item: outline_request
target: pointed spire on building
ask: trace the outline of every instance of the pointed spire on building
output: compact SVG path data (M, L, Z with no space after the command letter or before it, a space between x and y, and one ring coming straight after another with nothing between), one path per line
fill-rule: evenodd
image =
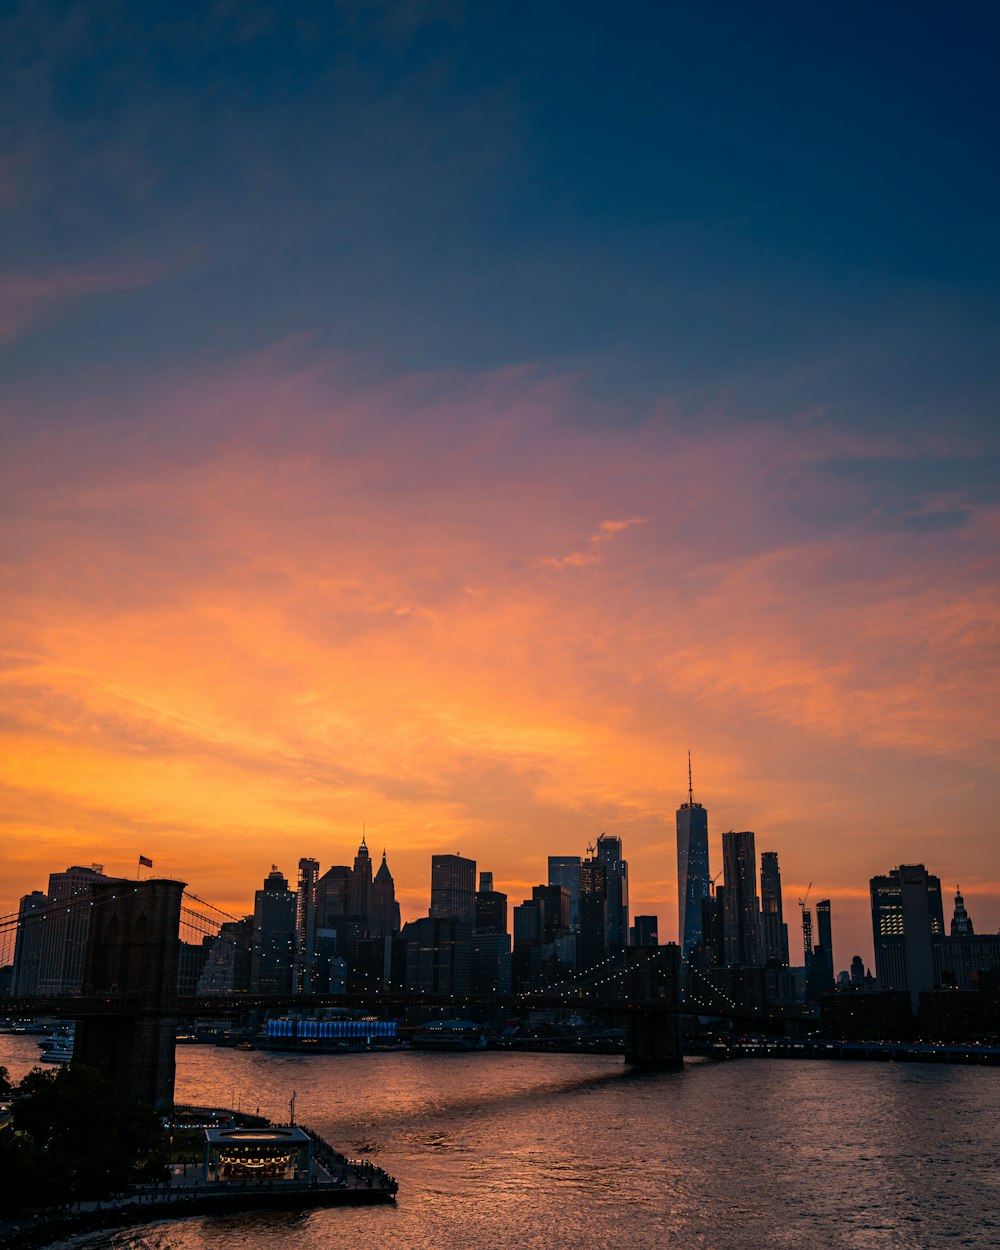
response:
M692 773L691 752L688 748L688 762L689 784L689 803L693 805L693 788Z
M954 911L950 927L950 934L952 938L958 937L975 936L971 918L966 910L960 886L956 886Z

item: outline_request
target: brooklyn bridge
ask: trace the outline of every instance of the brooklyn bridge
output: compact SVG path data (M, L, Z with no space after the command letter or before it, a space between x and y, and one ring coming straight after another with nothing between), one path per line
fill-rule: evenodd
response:
M205 913L226 914L189 892L183 881L163 878L140 881L109 879L92 884L82 980L79 993L11 997L4 1002L8 1014L53 1016L76 1021L73 1060L99 1069L130 1100L168 1111L173 1102L176 1033L181 1019L335 1007L357 1008L378 1016L413 1008L586 1011L624 1021L626 1064L674 1068L682 1063L681 1018L686 1014L738 1015L735 1005L693 997L681 1003L679 948L675 945L627 948L621 961L603 965L546 988L515 994L427 994L382 984L338 994L294 993L195 995L178 993L178 962L182 930L207 935L220 932L221 923ZM16 931L18 916L0 917L0 938Z

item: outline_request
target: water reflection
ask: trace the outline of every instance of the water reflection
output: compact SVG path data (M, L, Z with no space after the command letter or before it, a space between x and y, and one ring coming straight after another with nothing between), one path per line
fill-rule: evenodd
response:
M1000 1244L994 1128L1000 1117L1000 1070L762 1060L692 1066L679 1074L626 1076L619 1059L601 1056L392 1054L294 1057L186 1046L178 1051L178 1096L193 1103L218 1103L221 1090L278 1116L295 1088L299 1118L351 1153L374 1155L401 1181L398 1207L202 1219L85 1239L88 1250L296 1250L343 1243L359 1250L546 1247L742 1250L752 1246L793 1250L920 1250L950 1244L983 1249Z

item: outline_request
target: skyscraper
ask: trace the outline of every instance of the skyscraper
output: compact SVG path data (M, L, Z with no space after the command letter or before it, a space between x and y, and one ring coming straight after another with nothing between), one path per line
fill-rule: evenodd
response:
M728 832L722 834L722 842L725 884L724 911L725 961L729 966L759 967L763 965L760 935L760 914L756 880L755 834L751 831Z
M692 948L704 942L702 926L702 900L708 897L710 880L709 866L707 810L693 799L693 787L689 752L689 799L676 811L679 933L679 943L683 960L687 959Z
M918 1010L920 991L936 989L940 982L944 937L943 910L939 878L928 873L923 864L899 866L887 875L872 877L870 887L877 982L880 990L909 990L914 1014Z
M39 969L38 994L71 994L80 992L83 979L85 954L91 909L91 885L108 879L99 865L90 867L72 866L61 873L50 874L48 892L50 903L63 903L63 907L52 907L46 914Z
M789 962L788 931L783 919L783 908L780 873L777 851L762 852L760 877L761 887L761 911L763 951L765 962L775 962L787 967Z
M11 992L15 995L34 995L38 993L44 931L50 899L44 892L36 890L20 899L13 963Z
M622 951L628 945L629 920L628 865L622 855L622 841L620 837L603 833L598 838L596 851L598 861L605 865L607 885L607 918L608 934L607 943L609 952Z
M372 891L373 881L371 861L364 833L355 858L351 886L351 915L363 919L366 930L370 932L372 925Z
M253 947L251 971L251 987L255 992L288 993L292 987L292 971L294 966L297 899L297 893L289 889L287 880L273 864L271 873L265 878L262 889L256 891L253 927Z
M430 916L437 918L450 918L460 920L471 927L475 920L475 892L476 862L458 855L445 854L432 856Z
M299 861L299 875L296 905L296 988L301 992L308 993L313 991L313 970L315 947L317 885L319 877L319 865L316 859L302 857Z
M580 918L580 874L581 860L580 856L548 856L548 884L562 886L568 891L570 914L569 921L571 930L575 931L579 928Z
M832 930L831 903L830 899L824 899L817 902L816 909L817 930L818 940L816 951L818 961L822 964L824 976L832 986L834 975L834 963L832 943Z
M400 931L400 909L395 897L394 880L387 865L386 853L383 849L382 863L374 878L372 888L372 934L377 937L388 937Z
M579 969L585 970L604 961L608 954L608 922L607 867L594 856L582 861L580 869L580 918L577 961Z

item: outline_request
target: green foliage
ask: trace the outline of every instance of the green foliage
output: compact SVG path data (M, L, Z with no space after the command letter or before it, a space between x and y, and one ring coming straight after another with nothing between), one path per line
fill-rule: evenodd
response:
M0 1065L0 1097L6 1097L11 1091L12 1086L10 1082L8 1069L4 1066Z
M22 1080L14 1107L13 1127L0 1137L0 1211L107 1197L138 1181L163 1179L165 1160L160 1124L152 1109L123 1103L110 1083L92 1069L74 1064L51 1071L35 1069Z

